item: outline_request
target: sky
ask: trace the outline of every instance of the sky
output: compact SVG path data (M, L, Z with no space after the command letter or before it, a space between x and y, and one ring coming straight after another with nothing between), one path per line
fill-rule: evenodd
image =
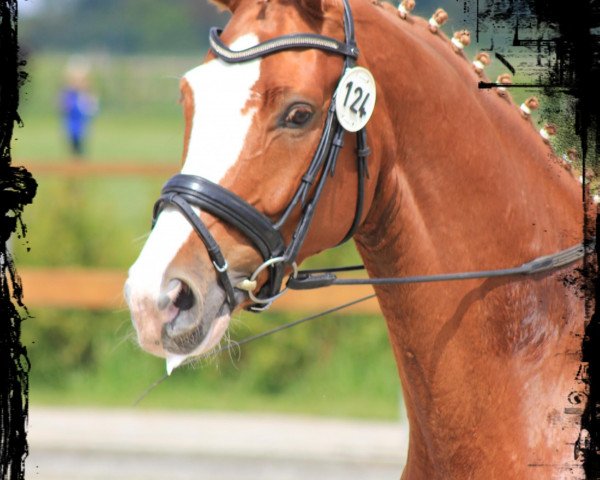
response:
M50 11L56 10L58 8L63 8L73 1L71 0L17 0L19 11L19 16L24 17L28 17L33 16L46 9Z
M36 14L40 9L45 4L46 0L18 0L19 14L25 16L30 16Z

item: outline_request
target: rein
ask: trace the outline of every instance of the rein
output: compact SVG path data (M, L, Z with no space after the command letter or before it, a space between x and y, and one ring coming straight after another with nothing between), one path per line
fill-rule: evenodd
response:
M583 258L586 254L590 254L595 249L595 239L591 239L589 243L577 245L550 255L538 257L517 267L501 269L441 274L403 277L349 279L338 279L335 273L340 272L364 270L366 266L362 265L335 268L299 271L296 275L290 277L287 283L288 288L296 290L306 290L336 285L394 285L414 283L426 283L446 281L455 281L512 276L526 276L556 270L571 264Z

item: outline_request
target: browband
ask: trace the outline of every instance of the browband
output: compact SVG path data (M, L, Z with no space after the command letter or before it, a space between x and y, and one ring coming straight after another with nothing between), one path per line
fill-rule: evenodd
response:
M349 45L332 38L316 34L304 33L306 34L290 34L271 39L249 48L237 51L231 49L224 44L220 38L222 29L211 27L209 35L209 43L211 48L217 55L221 59L229 63L239 63L263 57L283 50L315 48L336 54L357 59L359 54L358 48L354 45Z

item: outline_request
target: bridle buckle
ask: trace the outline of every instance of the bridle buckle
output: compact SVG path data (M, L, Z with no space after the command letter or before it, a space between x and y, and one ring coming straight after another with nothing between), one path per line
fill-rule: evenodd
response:
M228 267L228 263L225 259L225 262L223 266L222 267L217 264L216 261L213 260L212 262L215 268L219 273L223 273L227 271L229 266Z

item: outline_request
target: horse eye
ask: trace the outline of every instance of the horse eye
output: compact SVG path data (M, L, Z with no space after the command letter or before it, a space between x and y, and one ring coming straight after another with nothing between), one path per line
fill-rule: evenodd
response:
M312 109L306 105L301 105L299 106L295 106L288 111L285 117L284 123L285 127L290 128L299 128L305 126L311 119L313 115Z

